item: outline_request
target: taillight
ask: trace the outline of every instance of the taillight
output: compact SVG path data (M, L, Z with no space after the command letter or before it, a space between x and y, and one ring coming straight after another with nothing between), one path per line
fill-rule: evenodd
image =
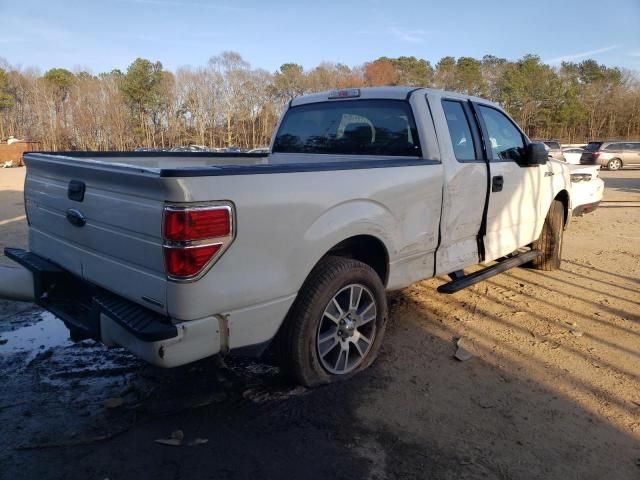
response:
M194 206L169 205L165 207L163 221L164 252L166 272L171 279L178 280L189 280L199 275L208 266L223 253L233 240L233 222L232 207L228 205Z
M597 151L598 152L593 152L592 154L593 158L598 158L600 156L601 152Z
M215 254L220 250L222 244L216 244L212 245L200 246L186 248L182 247L164 247L166 265L167 271L171 276L178 277L191 277L198 274Z
M231 230L231 221L230 208L225 206L221 208L218 207L210 209L206 208L194 209L172 209L168 206L165 210L164 221L164 235L165 239L177 241L182 241L203 239L221 237L229 235Z

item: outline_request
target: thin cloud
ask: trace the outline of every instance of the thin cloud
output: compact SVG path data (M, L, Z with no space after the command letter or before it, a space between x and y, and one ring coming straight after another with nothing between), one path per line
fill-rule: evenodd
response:
M23 42L25 38L17 37L0 37L0 44L7 44Z
M395 26L391 26L386 30L391 34L401 41L411 43L424 43L424 38L429 32L424 30L418 29L406 29L399 27Z
M19 16L6 16L0 18L0 30L7 32L14 30L20 34L27 34L25 38L10 34L4 39L14 41L43 41L49 44L60 44L71 39L71 32L65 29L54 26L50 23L36 18Z
M217 10L241 12L245 12L250 10L249 8L215 4L202 2L184 2L176 0L130 0L132 3L176 7L198 7Z
M618 44L588 51L581 52L573 54L569 54L549 59L542 60L544 63L553 64L558 64L564 62L593 56L610 51L619 48L623 45Z

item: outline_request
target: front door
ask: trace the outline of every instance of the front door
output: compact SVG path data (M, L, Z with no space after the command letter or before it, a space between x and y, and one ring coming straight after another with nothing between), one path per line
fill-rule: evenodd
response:
M518 248L528 244L535 240L545 216L540 210L541 190L543 179L552 182L547 165L522 166L526 151L526 137L511 119L499 109L484 104L474 104L481 124L486 149L490 157L490 193L487 211L484 238L485 261L493 260L513 252Z

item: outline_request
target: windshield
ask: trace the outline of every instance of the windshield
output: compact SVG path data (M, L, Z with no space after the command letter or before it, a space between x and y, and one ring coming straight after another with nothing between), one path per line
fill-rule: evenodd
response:
M396 100L351 100L331 102L315 103L290 108L285 115L274 142L273 152L362 155L405 156L420 157L421 153L418 135L410 105L406 101Z

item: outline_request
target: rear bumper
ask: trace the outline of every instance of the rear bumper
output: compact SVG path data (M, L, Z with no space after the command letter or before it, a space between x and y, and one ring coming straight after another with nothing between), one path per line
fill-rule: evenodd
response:
M590 181L586 182L585 181L572 183L573 216L580 216L592 212L597 209L604 195L604 181L600 178L594 178ZM584 172L584 170L574 169L575 172Z
M35 254L21 249L5 248L5 255L15 261L31 273L35 303L50 311L64 322L74 338L92 338L111 346L119 345L126 348L150 363L163 367L174 367L216 354L220 351L221 339L220 317L212 316L197 320L173 324L170 318L157 313L80 279L51 262Z
M603 158L599 157L598 159L588 159L586 160L580 159L579 165L588 166L598 165L605 168L608 162L611 158Z
M581 216L587 213L590 213L594 211L599 207L600 201L596 201L596 202L580 205L573 209L573 215L574 217Z

